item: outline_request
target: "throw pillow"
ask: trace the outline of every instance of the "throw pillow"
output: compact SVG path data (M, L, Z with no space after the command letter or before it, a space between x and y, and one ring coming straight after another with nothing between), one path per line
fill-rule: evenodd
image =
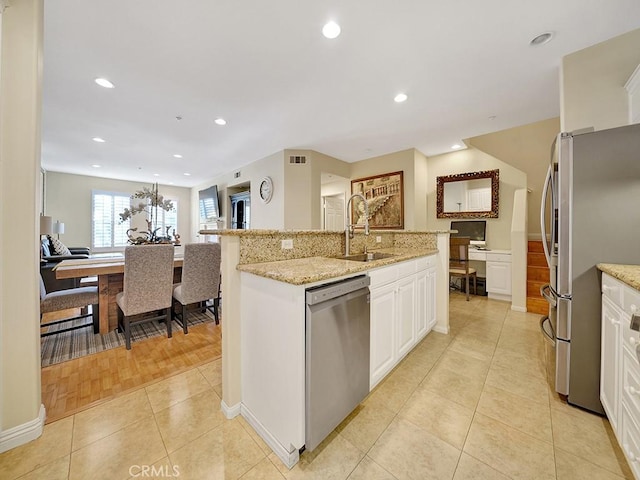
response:
M63 255L67 256L71 254L70 250L58 239L52 238L51 241L52 244L56 254L59 255Z

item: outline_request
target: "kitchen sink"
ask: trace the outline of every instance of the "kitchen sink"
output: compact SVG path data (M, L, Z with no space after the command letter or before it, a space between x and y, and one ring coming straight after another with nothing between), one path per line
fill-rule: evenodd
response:
M335 258L352 261L367 262L388 258L396 256L394 254L378 252L368 252L370 253L355 254L336 257Z

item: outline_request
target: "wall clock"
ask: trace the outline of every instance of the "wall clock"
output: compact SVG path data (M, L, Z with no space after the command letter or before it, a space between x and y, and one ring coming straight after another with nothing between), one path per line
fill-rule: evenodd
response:
M268 203L271 199L273 194L273 183L270 177L266 176L261 180L259 190L259 194L261 199L264 203Z

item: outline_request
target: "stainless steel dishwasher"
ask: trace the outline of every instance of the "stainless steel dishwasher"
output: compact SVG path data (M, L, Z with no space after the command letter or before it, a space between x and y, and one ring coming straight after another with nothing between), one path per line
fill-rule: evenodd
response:
M311 451L345 418L350 414L369 392L370 334L369 277L365 275L315 287L306 290L306 382L305 449Z

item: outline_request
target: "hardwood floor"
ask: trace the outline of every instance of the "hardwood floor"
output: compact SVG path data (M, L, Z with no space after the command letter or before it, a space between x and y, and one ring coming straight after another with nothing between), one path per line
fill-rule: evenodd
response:
M71 415L131 390L145 386L189 369L214 360L221 356L221 326L211 322L190 327L188 335L184 335L182 331L174 331L172 339L162 336L132 343L132 350L126 350L125 346L42 368L42 397L47 416L46 423Z

